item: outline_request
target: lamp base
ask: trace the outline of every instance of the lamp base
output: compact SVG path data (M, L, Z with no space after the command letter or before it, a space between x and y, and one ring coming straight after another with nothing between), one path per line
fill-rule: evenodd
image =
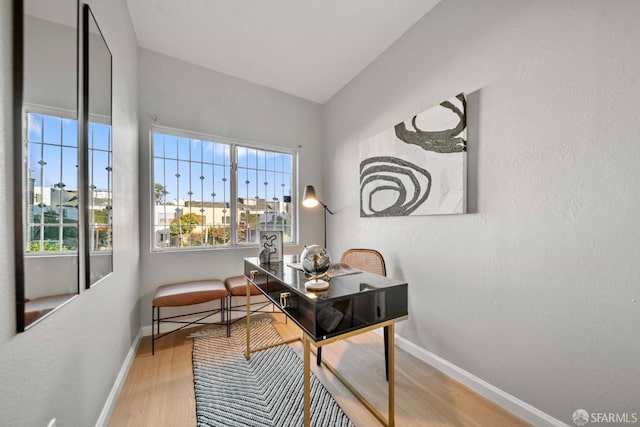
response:
M305 283L305 289L311 291L324 291L328 289L329 289L329 282L328 282L324 280L312 279L314 280L310 280Z

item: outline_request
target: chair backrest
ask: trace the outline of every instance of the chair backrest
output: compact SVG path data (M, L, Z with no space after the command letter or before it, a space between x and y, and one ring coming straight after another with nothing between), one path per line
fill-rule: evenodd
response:
M378 251L371 249L348 249L342 254L341 262L346 264L354 268L382 276L386 276L386 268L384 259Z

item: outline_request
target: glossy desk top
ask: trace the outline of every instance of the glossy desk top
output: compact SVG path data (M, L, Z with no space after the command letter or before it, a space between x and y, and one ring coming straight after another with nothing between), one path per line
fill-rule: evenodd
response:
M298 262L298 256L292 255L285 255L283 261L269 264L260 264L258 257L245 258L246 262L252 264L262 273L266 273L285 285L298 294L313 302L327 301L352 296L356 296L366 292L376 291L398 286L407 286L406 282L357 270L357 273L332 277L328 280L330 284L328 291L313 292L305 289L305 283L309 280L302 271L292 267L290 265Z
M269 264L260 264L258 258L245 258L244 267L245 276L277 307L302 328L311 339L317 342L403 317L408 315L408 283L354 269L343 264L344 268L336 269L334 265L328 274L350 272L355 274L338 275L329 279L329 289L325 291L307 291L304 284L309 280L302 271L291 266L299 260L296 256L285 256L283 261Z

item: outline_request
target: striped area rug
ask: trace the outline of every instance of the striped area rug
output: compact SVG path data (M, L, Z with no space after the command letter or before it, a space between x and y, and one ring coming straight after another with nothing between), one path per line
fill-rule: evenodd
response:
M250 362L245 359L246 331L239 321L228 339L224 328L194 333L193 360L197 420L199 426L259 427L268 426L278 427L303 425L303 361L290 346L284 345L252 354ZM312 426L354 426L349 419L322 384L312 373L311 378L312 403L311 408ZM252 347L255 348L283 340L267 318L252 324Z

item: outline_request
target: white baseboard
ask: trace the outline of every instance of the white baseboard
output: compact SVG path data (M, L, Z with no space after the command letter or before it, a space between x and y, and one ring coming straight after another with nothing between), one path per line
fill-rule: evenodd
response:
M130 368L132 364L143 336L142 329L140 329L137 334L129 350L105 403L97 421L95 427L106 427L108 423L118 398L120 392L128 374Z
M147 336L151 336L152 334L152 326L150 325L146 325L141 328L141 332L142 336L146 337Z
M448 361L395 334L395 342L397 347L407 352L422 361L430 365L484 397L529 423L536 426L555 427L570 427L568 425L485 381Z

